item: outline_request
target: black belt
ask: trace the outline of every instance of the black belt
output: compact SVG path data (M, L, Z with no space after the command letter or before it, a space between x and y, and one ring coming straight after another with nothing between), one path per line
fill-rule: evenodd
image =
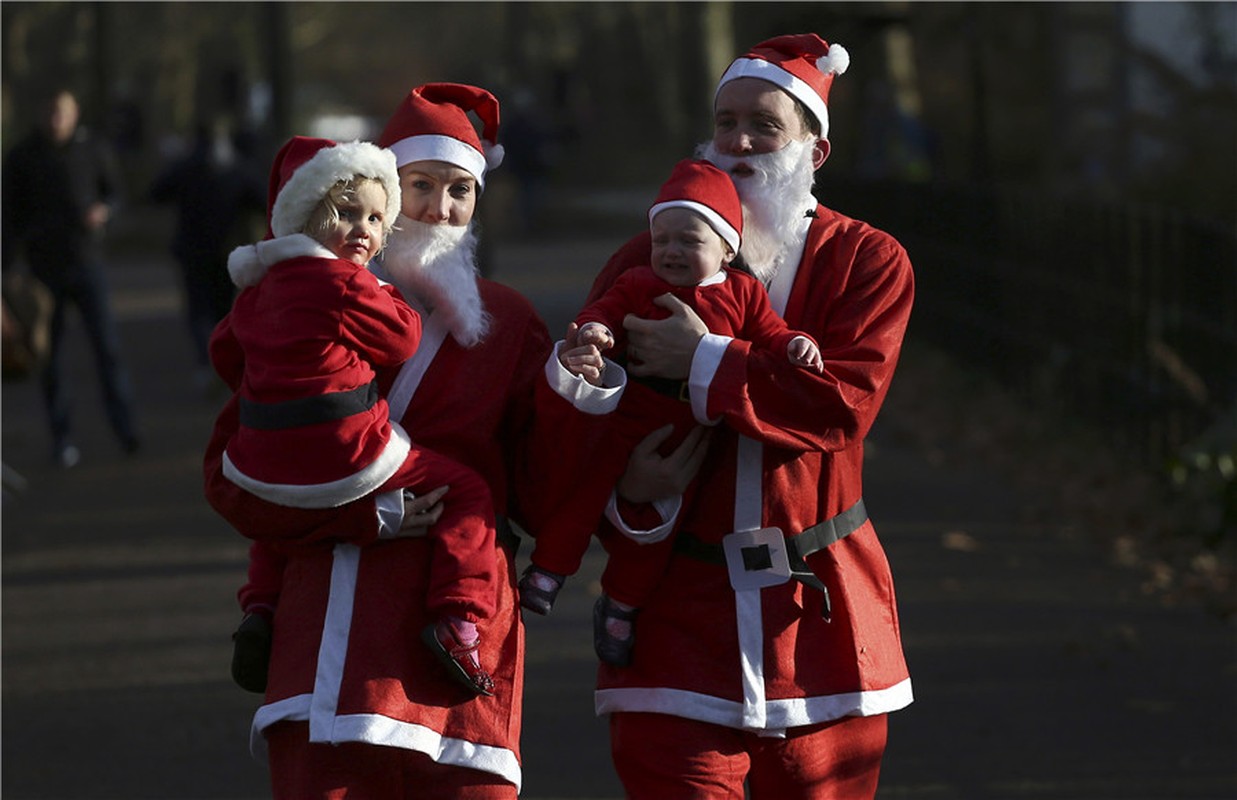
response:
M824 549L854 532L869 519L863 502L861 498L850 508L799 533L785 536L792 579L822 592L824 596L822 615L828 621L831 616L831 607L828 589L806 564L805 557ZM689 532L682 531L675 535L674 550L683 555L709 563L726 565L726 558L722 544L704 542ZM743 552L744 560L753 560L758 568L761 558L759 554Z
M512 525L507 517L500 515L495 518L496 539L496 543L508 550L509 555L512 560L516 557L520 543L520 538L515 532Z
M643 385L661 394L683 402L690 402L688 381L650 376L634 376L629 374L629 380Z
M239 421L242 426L259 430L280 430L339 420L371 409L378 402L378 389L376 379L367 384L348 391L332 392L282 402L268 403L254 401L243 397L239 398Z

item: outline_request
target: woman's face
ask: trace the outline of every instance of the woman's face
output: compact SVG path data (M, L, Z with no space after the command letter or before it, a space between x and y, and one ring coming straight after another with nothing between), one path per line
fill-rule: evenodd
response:
M402 199L402 214L410 219L428 224L444 224L459 227L469 225L475 211L477 198L477 181L470 172L447 162L435 161L417 161L405 165L398 170Z

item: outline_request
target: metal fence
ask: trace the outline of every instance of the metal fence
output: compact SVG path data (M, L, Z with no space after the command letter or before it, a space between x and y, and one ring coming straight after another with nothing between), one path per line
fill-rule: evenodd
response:
M996 377L1031 401L1094 426L1151 464L1159 464L1233 412L1237 402L1237 228L1200 221L1169 210L1012 190L991 190L906 184L824 186L825 202L891 232L905 245L915 266L918 291L911 333Z

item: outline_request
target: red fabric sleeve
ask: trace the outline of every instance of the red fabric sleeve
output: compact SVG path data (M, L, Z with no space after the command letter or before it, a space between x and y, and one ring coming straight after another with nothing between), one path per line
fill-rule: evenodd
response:
M913 302L913 278L909 258L895 239L869 226L828 212L830 217L813 226L786 313L787 322L814 336L822 351L825 368L820 374L791 365L783 353L776 355L752 347L748 341L736 340L727 349L710 388L708 402L709 416L725 416L728 425L744 435L787 449L830 451L842 450L865 436L874 421L894 371Z
M356 348L366 360L375 366L392 366L401 364L414 354L421 338L422 324L420 315L409 306L392 286L382 284L366 269L357 269L343 285L341 323L342 338Z

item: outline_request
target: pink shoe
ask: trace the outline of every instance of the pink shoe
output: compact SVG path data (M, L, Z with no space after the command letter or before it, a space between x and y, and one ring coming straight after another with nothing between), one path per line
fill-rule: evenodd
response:
M478 695L493 696L494 684L491 676L473 659L479 648L480 638L468 645L461 643L447 622L441 621L423 629L421 638L456 681Z

